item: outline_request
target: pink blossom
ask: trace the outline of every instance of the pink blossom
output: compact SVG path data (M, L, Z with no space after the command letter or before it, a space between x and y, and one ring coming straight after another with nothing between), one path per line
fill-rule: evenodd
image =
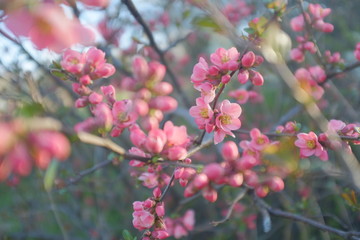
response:
M235 90L228 92L229 96L235 98L239 104L245 104L249 99L249 92L247 90L243 89L237 89L239 90Z
M290 58L294 61L299 62L299 63L304 61L305 57L303 52L299 49L297 48L295 48L291 50L290 54Z
M167 137L167 144L171 146L173 145L178 146L186 144L189 141L187 133L187 130L185 126L174 126L172 122L171 121L167 121L164 126L164 131Z
M199 60L199 62L194 66L192 75L191 76L191 80L195 85L201 83L205 80L206 80L208 74L209 68L208 64L204 58L200 57Z
M178 104L176 99L172 97L168 96L157 96L150 101L149 105L151 108L155 108L160 110L164 112L168 112L173 110L177 108Z
M292 18L290 22L290 25L293 30L293 31L298 32L303 31L305 23L303 15L299 15L299 16Z
M31 11L24 7L9 13L7 18L4 21L7 27L16 35L29 37L36 47L40 49L48 48L54 51L58 52L76 43L89 44L93 42L94 36L93 32L89 29L83 27L77 19L71 19L67 18L62 8L55 4L45 3L34 4Z
M295 145L300 148L300 155L302 158L307 157L314 155L318 157L322 160L324 161L328 160L328 157L327 152L321 144L319 143L317 135L313 132L309 132L308 134L304 133L299 133L297 136L298 139L295 141Z
M160 153L163 149L166 143L167 139L166 135L163 130L159 129L151 129L147 137L145 142L145 146L148 151L152 153Z
M239 64L238 62L240 54L235 47L233 47L227 50L223 48L218 48L215 52L210 55L211 62L217 66L222 70L228 71L227 70L233 71L237 69L238 69Z
M115 123L118 128L126 128L133 124L137 119L137 115L133 109L133 104L131 100L123 100L119 101L116 101L113 105L112 112L113 118Z
M261 133L259 129L255 128L250 131L251 140L250 144L252 148L258 151L259 151L263 150L267 145L268 147L269 142L270 142L267 136Z
M215 97L215 86L208 82L204 82L206 83L202 83L196 86L195 85L195 89L201 92L201 96L206 103L209 103L213 101Z
M183 147L177 146L175 146L168 149L168 156L169 160L175 161L179 160L183 160L187 155L187 150Z
M199 128L202 129L206 128L206 126L209 126L214 114L212 109L208 103L203 100L205 99L201 98L197 98L196 101L196 106L192 106L189 111L190 115L195 118L195 121Z
M145 172L141 174L138 179L141 181L142 181L143 185L148 188L153 188L157 186L158 186L158 178L157 174L153 173Z
M214 143L216 144L224 140L225 135L229 135L233 137L235 137L235 135L230 131L239 129L241 127L241 123L239 119L240 116L242 111L241 106L236 103L232 103L231 104L229 100L223 100L221 104L220 103L219 112L220 112L217 116L215 120L216 126L214 138Z
M237 76L239 83L244 84L248 81L249 77L249 71L245 69L241 69L241 71L240 69Z
M135 228L139 230L143 230L151 228L155 221L155 217L149 212L145 210L141 210L133 212L133 224Z
M60 63L62 67L64 70L76 75L80 74L82 71L83 67L85 63L85 58L84 54L78 52L70 49L67 49L63 54L62 59Z

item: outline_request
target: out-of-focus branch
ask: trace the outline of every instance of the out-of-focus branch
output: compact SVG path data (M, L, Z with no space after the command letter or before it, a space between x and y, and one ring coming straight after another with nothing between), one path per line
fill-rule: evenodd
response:
M0 29L0 34L2 35L9 40L19 47L38 67L48 76L55 81L56 84L65 89L66 89L73 99L76 99L78 96L72 91L71 87L62 80L50 74L49 70L30 54L24 47L21 43L7 34L7 33Z
M150 157L144 157L127 153L125 149L109 139L107 139L85 132L81 132L77 134L81 142L90 144L106 148L120 155L123 159L128 160L132 160L132 159L144 162L148 162L153 159ZM92 167L84 170L80 172L75 176L71 178L62 185L60 187L62 188L78 183L81 179L90 174L112 163L113 161L112 159L108 159L103 161L96 164ZM194 148L188 152L186 158L190 156L204 148L212 144L212 139L203 144ZM186 167L192 167L197 168L197 166L187 165L183 165L180 161L179 165ZM163 159L156 160L161 163L170 163ZM165 190L163 194L165 196Z
M360 232L354 231L343 231L338 229L321 223L301 215L296 214L273 208L264 201L261 199L255 196L254 200L257 205L261 208L266 209L270 214L271 215L288 219L304 223L314 227L320 230L335 234L346 239L360 239Z
M179 94L182 100L186 107L190 108L192 106L191 105L187 97L181 87L178 79L175 74L171 69L165 58L164 51L161 50L155 41L154 37L150 29L147 25L142 17L131 0L123 0L121 1L125 4L132 15L136 20L143 28L149 40L150 44L150 45L155 51L158 55L162 64L166 67L167 71L167 73L169 76L176 90Z
M232 214L234 208L237 202L239 202L246 194L248 190L248 188L244 188L240 190L240 191L236 197L232 202L232 203L229 208L225 217L222 219L218 221L214 221L210 223L214 226L216 226L229 220Z

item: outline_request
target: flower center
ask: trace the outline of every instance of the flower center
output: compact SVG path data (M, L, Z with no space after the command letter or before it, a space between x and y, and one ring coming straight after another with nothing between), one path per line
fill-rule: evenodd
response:
M306 141L306 144L309 149L314 149L316 146L316 144L314 140L310 140Z
M261 145L265 143L265 141L263 137L259 137L258 139L257 137L256 143L259 145Z
M225 125L230 124L232 119L231 120L231 116L227 115L223 115L221 116L220 117L220 122Z
M205 108L200 111L200 116L203 118L208 118L209 117L208 114L208 109Z

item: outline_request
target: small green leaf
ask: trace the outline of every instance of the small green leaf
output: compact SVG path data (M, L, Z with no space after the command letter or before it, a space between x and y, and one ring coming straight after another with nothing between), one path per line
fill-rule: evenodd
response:
M43 106L39 103L36 103L32 102L24 105L19 109L18 110L18 114L23 117L32 117L40 115L44 112L44 110Z
M44 179L44 187L46 191L50 191L52 189L56 175L57 169L59 165L59 162L55 160L53 160L50 164L46 171Z
M212 28L213 30L218 32L221 31L221 27L216 23L210 17L206 16L201 16L203 17L197 17L193 20L192 24L196 26L202 28Z
M61 70L55 69L50 69L50 73L54 76L60 79L66 81L64 80L68 80L68 76Z
M124 231L123 229L122 235L124 239L125 240L134 240L137 238L135 237L136 238L132 237L132 236L129 231L125 229Z

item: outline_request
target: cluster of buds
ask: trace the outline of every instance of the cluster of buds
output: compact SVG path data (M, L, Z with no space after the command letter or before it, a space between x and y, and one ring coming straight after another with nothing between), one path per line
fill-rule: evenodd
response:
M210 59L213 65L209 66L207 62L204 58L200 57L199 62L194 66L191 80L195 89L201 92L201 97L196 99L196 106L191 107L189 111L190 115L194 117L199 129L203 129L209 133L214 131L214 143L216 144L222 141L228 135L235 137L232 131L241 128L241 123L239 119L242 111L241 107L236 103L231 103L228 99L223 100L220 104L212 103L216 99L216 89L223 89L224 85L228 83L233 75L239 70L238 75L239 82L243 84L250 79L254 85L262 85L264 81L261 74L251 69L263 62L263 58L250 51L241 56L235 47L228 49L220 48L210 55ZM222 90L217 93L220 94ZM213 106L210 106L211 102Z
M26 176L30 174L33 165L34 165L41 169L46 169L51 161L54 159L61 161L66 160L70 153L70 144L67 138L62 133L52 130L46 130L42 129L38 130L33 130L26 125L25 122L19 119L8 122L0 122L0 131L2 134L2 140L0 144L0 181L6 180L12 173L15 176Z
M325 57L326 62L330 64L340 64L344 63L344 59L342 59L340 53L338 52L334 52L333 54L328 50L326 50L324 55ZM360 46L359 47L360 49Z
M338 138L345 137L349 137L353 138L352 144L360 144L360 138L359 140L360 135L359 130L360 125L355 123L347 124L340 120L339 120L331 119L328 124L327 131L324 133L319 134L319 142L324 146L328 148L336 150L342 147L344 147L349 150L351 151L351 149L347 143L345 142L347 141L342 141Z
M331 9L329 8L324 9L318 4L309 4L308 11L298 16L293 18L290 23L291 27L295 32L300 32L305 30L306 24L313 28L326 33L332 32L334 28L332 24L324 22L323 19L331 13ZM314 43L308 39L308 34L305 34L305 36L298 36L296 39L298 43L297 47L291 50L290 55L291 59L297 62L303 62L305 58L305 52L307 51L312 54L316 53L317 49ZM340 62L340 57L336 55L331 59ZM306 21L305 23L304 14L306 17Z
M307 68L308 69L302 68L298 69L295 73L295 76L299 83L301 88L302 88L316 100L318 100L322 97L324 93L324 89L320 86L327 78L325 71L319 66L314 66Z
M158 128L160 123L163 119L163 113L167 113L176 109L178 104L176 99L168 95L174 90L170 83L163 81L166 71L166 67L158 62L154 61L148 63L143 57L138 56L134 58L132 63L133 77L127 77L122 80L121 88L133 93L132 100L134 104L134 109L137 114L143 118L141 124L143 128L149 131Z
M290 24L293 30L297 32L303 31L306 26L306 21L305 23L304 15L305 15L307 23L312 27L322 32L328 33L333 31L334 30L334 26L332 24L324 22L324 20L323 19L331 13L331 9L329 8L322 8L320 4L312 4L310 3L308 7L308 12L305 12L305 14L301 14L291 20Z
M156 128L149 131L147 135L143 132L139 126L135 124L130 127L130 139L136 147L132 147L129 152L135 155L145 157L153 156L165 158L173 161L184 160L187 155L187 148L190 142L190 140L185 126L174 126L171 121L167 121L162 129ZM159 166L154 167L151 164L146 171L139 176L139 180L141 180L146 187L153 188L157 186L161 186L169 181L169 176L161 171L163 167ZM143 167L147 163L134 159L129 162L130 165L134 167Z
M300 130L301 126L300 124L295 122L289 121L284 126L280 125L276 127L276 132L279 133L294 134L298 132Z
M240 22L239 21L248 16L252 13L253 10L251 6L247 5L246 1L242 0L236 0L233 2L229 3L224 6L222 10L223 14L227 17L230 22L234 24L238 24Z
M133 207L134 211L132 215L133 215L133 224L135 228L141 231L146 230L143 235L142 240L151 240L164 239L170 236L168 232L167 232L165 223L163 218L165 214L164 202L160 202L159 200L161 196L161 190L157 187L153 192L153 197L141 202L142 201L137 201L133 203ZM153 227L152 231L149 230Z
M192 210L187 210L183 216L172 219L173 218L165 218L165 222L167 231L169 234L169 236L173 236L175 239L179 239L183 237L187 236L189 231L193 230L195 222L195 212Z
M262 154L267 148L278 143L276 142L271 142L266 135L262 134L258 129L255 128L250 131L251 141L242 140L239 145L243 150L242 154L239 153L239 149L233 141L225 142L222 148L222 155L225 161L221 163L212 163L205 166L202 172L198 174L189 168L185 168L181 169L181 173L187 176L185 183L180 182L182 186L186 186L184 193L184 197L190 197L201 191L204 198L211 202L217 201L217 193L215 185L228 185L234 187L240 187L245 183L246 185L255 189L255 193L260 197L265 197L270 190L277 192L283 190L284 186L283 177L285 176L273 170L269 170L265 173L263 172L257 172L257 166L265 166L262 160Z

